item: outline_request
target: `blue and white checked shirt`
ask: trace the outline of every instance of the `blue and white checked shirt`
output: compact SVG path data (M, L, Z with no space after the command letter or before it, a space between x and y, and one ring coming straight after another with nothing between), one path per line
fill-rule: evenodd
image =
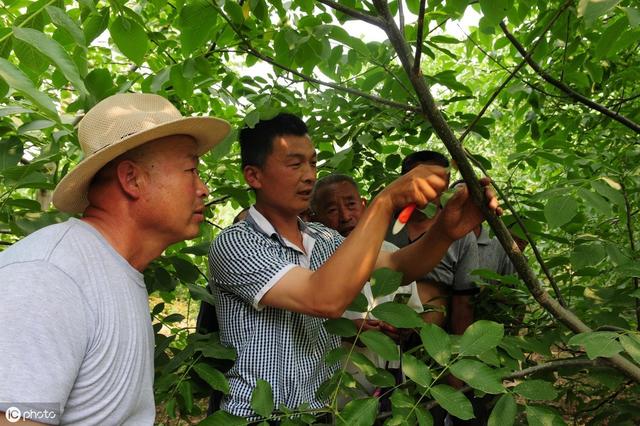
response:
M323 326L324 319L261 305L259 300L289 271L298 265L315 271L331 256L344 240L340 233L319 224L299 222L306 254L289 241L280 236L266 218L251 206L247 219L223 230L212 243L209 255L213 294L215 298L222 343L237 350L237 361L226 375L230 386L230 393L222 402L221 408L235 415L252 418L257 416L250 407L251 395L259 378L271 383L276 408L283 404L293 410L305 402L312 408L322 408L327 402L316 398L316 391L334 372L338 366L328 366L324 360L326 353L340 345L339 337L329 334Z

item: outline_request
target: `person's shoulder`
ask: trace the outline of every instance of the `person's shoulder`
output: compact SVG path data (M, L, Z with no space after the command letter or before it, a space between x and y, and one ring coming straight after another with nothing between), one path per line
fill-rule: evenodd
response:
M64 222L46 226L32 233L0 253L0 267L14 263L23 263L33 261L46 261L50 258L52 253L59 247L69 232L76 224L77 220L69 220Z
M305 224L311 233L320 238L333 241L333 240L337 239L341 241L345 238L335 230L324 225L318 222L305 222Z
M231 247L243 246L255 244L267 239L266 236L258 231L246 221L240 221L222 230L213 240L211 246L211 251L224 251Z

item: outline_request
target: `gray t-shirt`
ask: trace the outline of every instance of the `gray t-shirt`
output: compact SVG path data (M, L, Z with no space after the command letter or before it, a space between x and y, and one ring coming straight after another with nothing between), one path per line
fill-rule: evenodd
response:
M38 418L39 423L83 425L152 425L155 417L153 393L153 355L154 339L143 276L118 254L93 227L78 219L71 219L64 223L46 227L34 233L0 253L0 400L0 413L14 406L22 411L42 409L42 403L55 403L62 411L53 419Z
M478 254L475 236L472 232L453 242L438 265L430 272L418 281L434 281L445 285L455 291L461 291L470 290L475 288L475 284L471 275L471 271L478 269ZM410 244L406 225L398 234L393 235L390 228L385 239L399 247L404 247Z
M510 275L516 273L515 268L503 248L495 237L491 238L489 236L489 231L482 226L480 235L477 238L478 253L479 261L479 268L490 270L502 275Z

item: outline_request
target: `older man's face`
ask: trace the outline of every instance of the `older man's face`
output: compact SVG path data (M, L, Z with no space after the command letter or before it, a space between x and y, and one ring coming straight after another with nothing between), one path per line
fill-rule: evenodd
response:
M148 155L142 162L146 175L142 206L146 211L146 221L145 225L148 229L157 234L159 238L171 243L195 237L199 232L199 226L204 220L204 201L209 192L198 175L198 166L197 143L190 137L182 135L174 135L154 141Z
M365 203L355 187L349 182L344 181L332 184L322 188L320 190L316 196L317 200L315 212L317 220L327 226L336 230L342 235L346 237L355 227L365 209Z

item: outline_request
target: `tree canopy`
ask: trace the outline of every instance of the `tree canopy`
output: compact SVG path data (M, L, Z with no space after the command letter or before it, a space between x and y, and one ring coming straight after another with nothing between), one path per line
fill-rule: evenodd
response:
M437 327L413 322L424 343L417 352L403 355L404 384L391 390L392 412L380 411L377 399L363 395L349 373L340 370L321 390L331 402L326 409L346 424L372 424L377 416L389 424L432 424L428 408L437 404L459 418L473 416L467 397L436 379L451 372L477 393L499 394L489 424L636 424L640 419L640 267L636 225L640 208L640 54L640 6L633 0L435 0L341 0L189 0L108 1L6 0L0 10L0 244L6 246L41 227L67 218L50 206L50 192L82 155L74 129L84 112L111 94L128 91L159 93L172 101L186 115L218 115L240 129L285 110L305 117L318 152L321 175L336 171L352 174L371 197L398 175L401 157L420 148L448 151L478 201L481 193L474 177L489 174L508 212L503 220L488 215L489 223L517 266L519 279L478 273L486 281L502 282L483 286L492 307L516 300L527 309L518 325L511 324L515 313L479 320L461 337L450 336ZM236 355L220 344L216 333L202 336L189 327L193 319L171 311L176 301L208 300L206 254L211 239L230 222L222 212L250 205L253 196L242 180L236 131L204 159L203 178L211 190L207 223L199 239L171 246L144 274L148 289L158 302L151 310L156 334L156 400L170 419L203 419L201 399L213 390L229 392L222 370ZM260 382L251 401L256 412L267 417L276 409L293 424L312 423L315 414L302 407L273 407L270 386ZM332 333L359 338L376 353L395 356L389 342L379 336L366 335L337 319L325 323ZM351 358L374 384L389 386L389 377L368 360L339 349L327 362ZM482 16L477 24L454 36L443 29L474 11ZM526 257L510 248L512 241L505 225L516 222L515 231L531 243ZM392 324L411 322L394 303L381 313ZM356 20L362 23L384 35L383 41L371 41L350 24ZM230 424L241 421L219 411L201 424ZM344 408L336 405L338 394L354 398Z

